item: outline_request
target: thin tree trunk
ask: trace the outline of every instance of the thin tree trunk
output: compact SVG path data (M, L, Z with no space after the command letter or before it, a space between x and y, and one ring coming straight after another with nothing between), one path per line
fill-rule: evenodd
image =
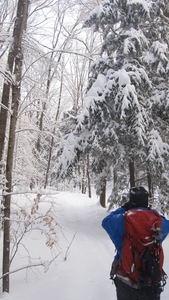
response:
M117 180L117 172L115 168L114 167L113 173L114 177L113 175L113 179L114 187L115 187Z
M130 180L130 187L135 187L135 183L134 168L134 160L132 161L130 161L129 166Z
M78 165L78 178L80 179L81 177L81 167L82 166ZM78 179L78 184L79 190L81 190L81 186L82 186L81 180L79 180Z
M47 78L46 91L45 93L46 99L42 106L42 110L40 115L40 119L38 123L39 127L40 135L39 133L38 139L36 145L38 153L40 153L41 147L41 133L43 129L44 114L45 114L46 109L46 105L49 95L50 86L54 75L57 67L55 67L55 69L52 73L52 63L54 55L55 48L58 42L59 37L60 33L61 32L59 32L56 40L53 46L53 52L51 53L49 66ZM62 57L62 53L60 53L58 58L57 61L56 66L58 66ZM66 45L66 41L65 41L63 46L63 50L65 49ZM62 72L63 73L63 69ZM63 74L61 75L63 76ZM59 106L60 108L60 105ZM46 182L46 179L45 180Z
M87 156L87 174L88 188L88 192L89 198L93 197L91 195L91 186L90 177L89 166L90 168L89 154Z
M152 184L152 180L151 175L149 171L147 171L147 178L148 188L149 194L149 198L152 198L153 192Z
M54 126L53 132L53 136L52 136L49 150L49 154L47 167L45 179L44 188L45 190L48 182L49 173L51 162L52 153L54 142L55 128ZM62 95L63 83L63 69L62 67L61 81L59 95L59 99L58 103L57 110L55 118L55 124L57 121L59 116L60 110L61 99Z
M9 282L10 260L10 213L11 203L12 181L12 177L13 161L15 141L15 133L17 118L18 109L20 97L21 79L23 59L22 47L22 43L23 33L26 28L28 12L28 6L29 0L18 0L17 15L14 27L13 40L14 38L13 46L9 54L12 58L13 55L13 61L14 69L13 74L15 79L15 83L8 87L9 89L7 96L6 102L9 103L10 88L12 88L12 114L10 119L10 123L9 138L7 155L6 166L6 181L7 179L6 189L7 195L4 196L4 229L3 252L3 275L8 274L3 277L3 292L9 292Z
M103 182L101 190L100 201L101 206L104 208L106 207L106 179L104 179Z
M85 163L83 159L83 161L82 164L83 162L82 169L82 194L86 194L86 182L85 177L86 179L85 172Z

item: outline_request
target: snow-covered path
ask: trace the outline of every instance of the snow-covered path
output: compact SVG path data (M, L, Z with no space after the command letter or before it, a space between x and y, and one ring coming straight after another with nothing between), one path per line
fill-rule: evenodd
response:
M97 198L95 201L85 198L87 196L75 194L71 199L66 201L68 203L64 207L64 219L62 219L62 223L68 232L70 238L75 234L76 234L70 249L69 255L64 267L65 271L60 270L65 278L66 288L63 292L61 300L73 299L76 300L83 300L112 299L113 293L112 283L109 280L109 270L112 258L114 255L114 249L101 226L101 221L105 215L106 211L99 206ZM60 280L62 283L62 279L60 275ZM63 265L60 265L62 270ZM65 197L64 194L61 196Z
M101 226L101 221L107 214L106 209L101 208L96 197L89 198L85 195L64 192L60 192L54 196L56 202L58 206L58 222L63 228L65 239L61 238L59 242L62 253L51 266L47 273L43 273L43 268L38 268L38 272L26 271L21 271L11 275L11 289L9 295L0 295L5 300L82 300L116 300L115 288L109 279L109 272L111 263L115 253L113 245L105 232ZM47 250L41 241L42 237L37 241L34 236L30 236L28 242L36 252L36 257L39 252L42 260L50 260L49 248ZM164 242L165 256L165 269L169 274L169 238ZM169 299L169 282L160 300ZM21 265L22 259L21 252L15 263L15 267ZM66 254L67 259L64 260Z

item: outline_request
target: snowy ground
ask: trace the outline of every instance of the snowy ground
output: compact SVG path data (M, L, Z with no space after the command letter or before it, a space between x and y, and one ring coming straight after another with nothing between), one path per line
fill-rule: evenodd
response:
M114 287L109 279L109 273L110 267L114 254L114 247L107 235L101 226L101 221L107 214L107 210L99 206L98 199L94 195L91 200L85 195L65 192L61 192L52 196L57 205L57 216L59 224L62 225L64 237L60 236L59 244L61 248L57 250L61 253L52 264L46 273L41 266L35 269L23 270L13 274L10 277L11 285L10 290L10 294L0 294L0 298L7 300L87 300L115 300L116 296ZM43 261L48 261L52 259L53 255L49 249L45 247L45 241L42 235L36 232L28 235L24 242L30 247L33 258L39 257ZM19 268L29 262L20 249L11 269ZM169 238L164 242L165 260L165 270L169 275ZM160 299L169 299L169 280ZM68 258L65 260L65 256Z

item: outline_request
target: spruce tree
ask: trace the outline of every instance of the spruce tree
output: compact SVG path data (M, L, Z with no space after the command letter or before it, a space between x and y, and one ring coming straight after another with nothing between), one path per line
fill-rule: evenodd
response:
M151 177L152 185L148 187L152 193L152 186L160 188L160 193L166 194L169 185L167 173L169 168L167 163L169 151L168 130L169 120L168 116L169 104L168 100L169 94L168 84L169 62L168 40L169 24L168 11L169 1L105 0L93 10L83 27L94 27L94 31L100 31L103 36L103 42L100 57L91 66L87 91L84 108L77 121L77 125L71 137L66 140L66 148L72 143L73 134L73 156L67 160L67 169L77 158L77 154L90 151L92 155L92 170L97 174L109 174L112 167L116 170L117 177L123 178L123 188L131 185L147 183L147 176ZM121 180L117 180L116 184L122 185ZM118 190L116 185L113 190ZM143 178L138 181L139 176Z

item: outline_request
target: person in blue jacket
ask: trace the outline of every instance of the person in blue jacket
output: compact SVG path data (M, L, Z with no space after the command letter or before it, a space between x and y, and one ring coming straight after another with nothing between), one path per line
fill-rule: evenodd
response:
M103 219L102 224L103 228L105 229L116 248L116 255L115 255L110 274L110 279L114 280L116 288L117 300L142 300L140 299L149 300L160 300L160 293L154 295L150 289L146 289L143 294L138 287L131 285L130 279L126 277L128 276L123 276L117 272L117 267L121 258L123 242L124 230L124 216L126 211L130 209L138 209L145 210L149 209L148 206L148 193L144 187L140 186L141 187L135 187L130 189L129 196L129 201L127 202L121 207L112 212L106 217ZM162 220L162 234L160 242L162 243L164 239L165 239L169 232L169 221L165 217L161 216Z

